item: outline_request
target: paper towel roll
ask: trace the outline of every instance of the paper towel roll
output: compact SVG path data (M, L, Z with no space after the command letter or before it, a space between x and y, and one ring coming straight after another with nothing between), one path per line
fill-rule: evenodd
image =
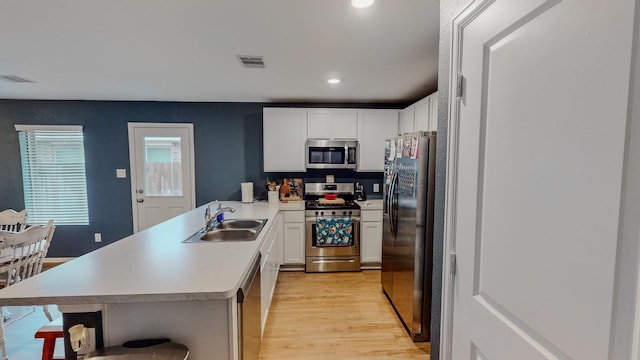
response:
M253 182L244 182L240 184L242 185L241 186L242 202L245 203L249 203L253 202Z

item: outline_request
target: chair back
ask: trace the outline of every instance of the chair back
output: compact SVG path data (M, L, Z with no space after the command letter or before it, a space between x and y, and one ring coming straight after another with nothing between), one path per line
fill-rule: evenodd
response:
M0 278L0 282L4 282L5 287L35 275L41 271L43 261L46 255L53 232L54 227L51 220L45 225L33 225L19 232L4 231L0 231L0 273L3 278Z
M25 229L26 225L27 215L27 209L17 212L12 209L7 209L0 212L0 230L17 232Z

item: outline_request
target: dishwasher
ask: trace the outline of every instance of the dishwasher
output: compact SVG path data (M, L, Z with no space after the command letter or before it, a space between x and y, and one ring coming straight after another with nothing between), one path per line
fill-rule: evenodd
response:
M239 359L244 360L257 360L259 356L261 341L261 285L260 273L261 255L259 254L246 279L241 286L237 293L237 300L239 352Z

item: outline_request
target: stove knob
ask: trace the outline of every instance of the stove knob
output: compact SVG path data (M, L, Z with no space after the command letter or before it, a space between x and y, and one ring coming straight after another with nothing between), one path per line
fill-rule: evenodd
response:
M345 211L343 211L343 216L346 216L347 214L347 212ZM352 212L349 212L349 216L351 213Z
M315 211L315 215L318 216L318 211Z
M322 216L324 216L324 211L321 211L320 214Z
M334 211L332 211L332 215L335 215L337 213Z
M352 215L352 211L349 211L348 214L351 215Z

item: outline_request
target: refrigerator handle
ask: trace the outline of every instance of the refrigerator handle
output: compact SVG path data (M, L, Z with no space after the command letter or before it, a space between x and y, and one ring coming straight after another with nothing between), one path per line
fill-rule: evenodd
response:
M395 213L395 209L394 205L397 201L396 191L398 176L397 171L393 173L391 183L389 189L389 207L388 205L389 213L389 219L391 232L394 236L397 235L395 223L397 214Z

